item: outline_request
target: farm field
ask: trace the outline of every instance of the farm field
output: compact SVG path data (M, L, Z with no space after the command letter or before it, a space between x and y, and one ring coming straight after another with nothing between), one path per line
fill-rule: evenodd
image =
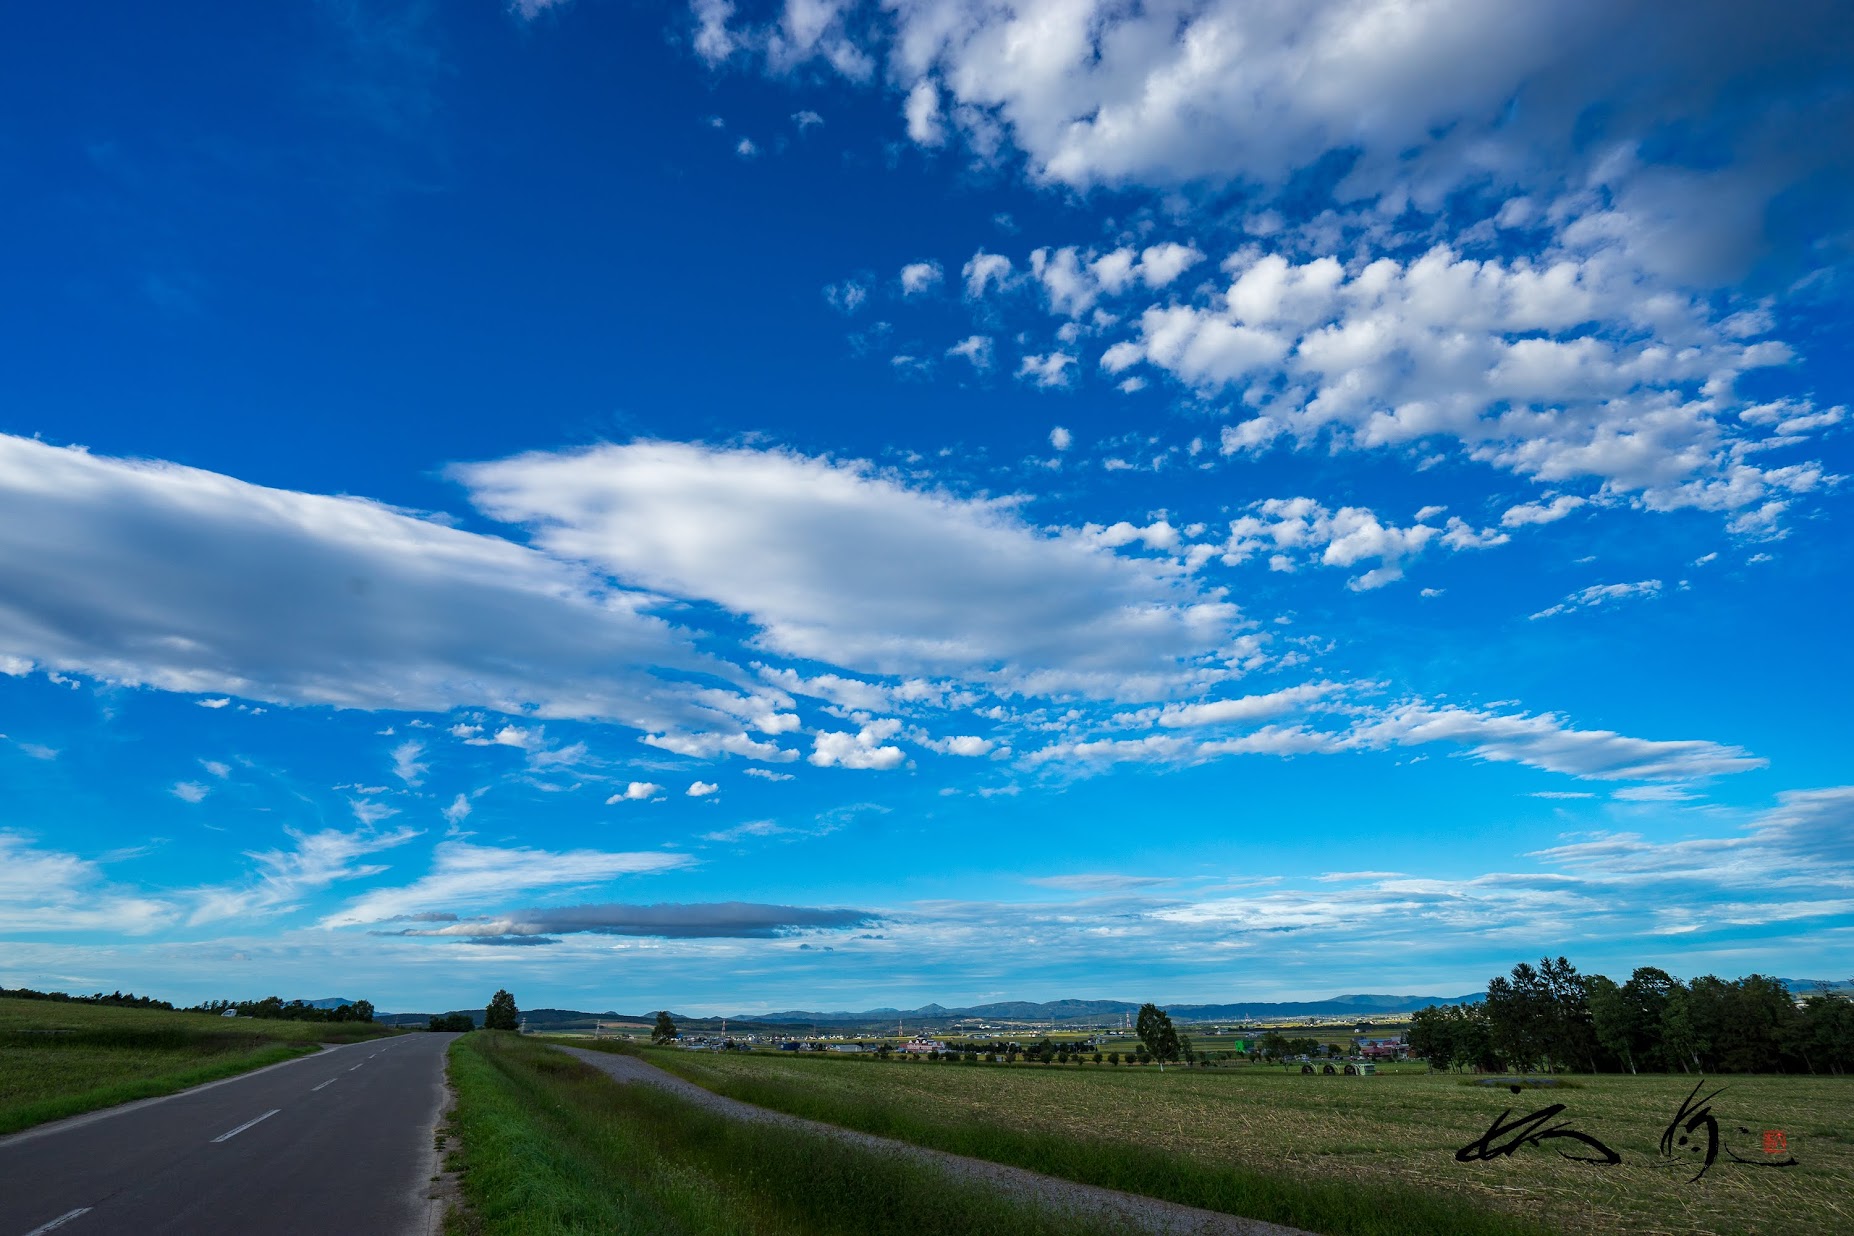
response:
M363 1022L320 1023L221 1017L194 1013L7 998L0 1000L0 1134L126 1101L168 1093L314 1051L317 1043L354 1041L387 1033Z
M607 1236L706 1236L749 1232L764 1236L861 1236L873 1232L906 1232L914 1236L1108 1236L1108 1230L1076 1216L1039 1211L997 1191L952 1179L936 1169L804 1132L729 1119L650 1087L617 1084L601 1072L538 1041L503 1032L481 1031L462 1036L450 1049L450 1076L457 1104L439 1139L469 1205L446 1223L453 1236L551 1236L595 1232Z
M1506 1221L1485 1230L1540 1230L1585 1233L1827 1233L1854 1230L1854 1077L1724 1076L1710 1080L1705 1092L1725 1087L1712 1104L1726 1147L1761 1166L1739 1165L1722 1150L1710 1172L1694 1183L1698 1162L1662 1156L1660 1137L1698 1079L1682 1076L1579 1076L1554 1089L1514 1094L1455 1075L1428 1075L1418 1065L1368 1078L1307 1076L1259 1066L1207 1070L903 1062L649 1050L644 1057L712 1090L768 1107L1100 1184L1328 1232L1418 1231L1424 1205L1461 1205ZM1599 1139L1623 1157L1613 1168L1568 1161L1553 1148L1589 1153L1569 1141L1527 1147L1488 1162L1459 1163L1454 1152L1481 1137L1505 1108L1518 1118L1559 1102L1567 1108L1557 1119ZM1315 1188L1316 1194L1249 1194L1249 1201L1288 1208L1266 1213L1227 1204L1243 1191L1217 1174L1250 1172ZM1782 1130L1797 1166L1764 1168L1763 1130ZM1317 1190L1331 1186L1368 1203L1363 1212ZM1389 1217L1401 1212L1414 1222L1396 1226Z

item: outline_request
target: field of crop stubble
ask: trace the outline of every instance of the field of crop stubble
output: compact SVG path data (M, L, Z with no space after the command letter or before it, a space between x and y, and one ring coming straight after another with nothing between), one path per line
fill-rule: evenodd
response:
M1175 1194L1213 1186L1217 1169L1239 1168L1309 1185L1338 1185L1380 1215L1412 1202L1465 1203L1517 1226L1578 1233L1831 1233L1854 1229L1854 1077L1724 1076L1710 1079L1703 1094L1725 1087L1711 1105L1726 1147L1761 1166L1740 1165L1721 1150L1715 1165L1696 1183L1698 1164L1686 1150L1673 1159L1661 1153L1661 1136L1698 1079L1685 1076L1577 1076L1555 1089L1512 1092L1414 1068L1373 1077L1307 1076L1259 1065L1209 1070L895 1062L655 1050L647 1058L717 1092L798 1114L998 1160L1044 1159L1024 1166L1218 1209L1214 1197ZM1617 1167L1569 1161L1554 1151L1589 1152L1561 1139L1486 1161L1458 1163L1454 1152L1479 1139L1506 1108L1517 1118L1557 1103L1566 1104L1558 1120L1599 1139L1622 1156ZM1145 1189L1130 1158L1123 1180L1095 1179L1114 1162L1101 1148L1154 1149L1195 1170ZM1326 1224L1329 1230L1397 1230L1342 1206ZM1764 1130L1781 1131L1797 1166L1765 1167ZM1252 1216L1320 1228L1317 1215L1276 1212ZM1064 1145L1072 1145L1074 1170L1062 1170Z

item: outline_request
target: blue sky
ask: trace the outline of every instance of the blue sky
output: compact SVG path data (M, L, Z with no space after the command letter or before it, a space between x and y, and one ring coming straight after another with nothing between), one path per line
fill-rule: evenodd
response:
M1095 996L1192 1002L1474 988L1518 959L1562 951L1590 970L1843 977L1854 931L1854 777L1846 752L1849 473L1850 33L1828 5L1697 4L1676 32L1648 4L1095 3L352 3L318 0L227 14L221 5L38 7L0 50L0 222L5 238L0 396L0 984L209 997L364 995L385 1009L468 1006L506 985L527 1005L713 1011Z

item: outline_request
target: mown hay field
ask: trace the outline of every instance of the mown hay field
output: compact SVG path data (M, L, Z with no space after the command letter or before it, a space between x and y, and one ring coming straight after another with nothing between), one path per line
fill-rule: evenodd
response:
M383 1029L364 1023L320 1023L224 1018L203 1014L9 998L0 1000L0 1133L129 1100L162 1094L316 1050L316 1043L352 1041L385 1033Z
M906 1113L910 1120L1061 1136L1083 1142L1155 1147L1187 1159L1362 1186L1412 1186L1557 1230L1578 1233L1837 1233L1854 1231L1854 1077L1722 1076L1708 1080L1723 1145L1715 1165L1695 1183L1699 1164L1687 1150L1671 1158L1660 1153L1661 1136L1698 1079L1684 1076L1577 1076L1557 1088L1513 1093L1452 1075L1397 1071L1373 1077L1312 1076L1261 1066L1204 1070L909 1062L696 1053L649 1051L648 1058L711 1088L779 1106L781 1091L821 1107ZM1566 1160L1554 1150L1589 1151L1560 1139L1487 1162L1457 1163L1455 1151L1479 1139L1505 1109L1520 1117L1558 1102L1566 1106L1558 1120L1599 1139L1623 1157L1613 1168ZM1777 1168L1764 1150L1764 1131L1781 1131L1797 1166ZM1758 1165L1734 1163L1727 1150Z

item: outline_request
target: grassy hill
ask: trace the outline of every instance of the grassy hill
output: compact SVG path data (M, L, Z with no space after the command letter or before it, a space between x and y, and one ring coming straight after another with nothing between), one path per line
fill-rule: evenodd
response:
M357 1022L321 1023L222 1017L203 1014L69 1002L0 998L0 1134L126 1101L168 1093L312 1052L323 1042L349 1042L390 1033L386 1028Z

